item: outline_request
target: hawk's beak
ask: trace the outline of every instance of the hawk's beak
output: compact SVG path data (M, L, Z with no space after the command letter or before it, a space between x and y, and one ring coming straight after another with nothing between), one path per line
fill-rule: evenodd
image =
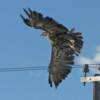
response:
M42 34L40 36L46 37L47 36L47 32L42 32Z

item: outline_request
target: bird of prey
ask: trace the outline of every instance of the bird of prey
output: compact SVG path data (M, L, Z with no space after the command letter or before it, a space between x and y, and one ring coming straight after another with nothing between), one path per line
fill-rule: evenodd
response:
M26 25L33 28L38 29L44 30L43 31L42 36L43 36L47 37L51 45L52 50L51 55L51 60L49 65L48 66L48 73L49 73L48 77L48 81L51 87L53 86L58 87L58 86L68 75L71 71L72 70L72 66L74 63L75 55L79 55L80 51L83 46L83 38L81 33L79 32L75 32L75 30L73 29L70 30L63 25L57 22L52 18L47 16L43 16L41 13L34 11L29 8L26 10L25 8L24 11L26 13L27 17L24 17L22 14L21 17Z

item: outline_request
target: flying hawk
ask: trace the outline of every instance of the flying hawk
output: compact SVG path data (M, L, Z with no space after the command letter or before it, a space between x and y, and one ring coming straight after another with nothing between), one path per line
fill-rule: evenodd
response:
M35 11L32 11L32 10L28 8L27 11L25 8L24 11L26 13L27 17L23 17L25 16L21 15L22 20L23 18L24 23L30 27L37 29L41 29L45 32L42 33L42 36L46 36L48 39L51 45L52 51L51 55L51 59L48 69L49 74L48 76L48 80L51 87L54 85L55 87L59 87L58 86L62 81L63 80L67 77L67 75L71 72L72 66L74 63L74 59L75 55L77 55L79 54L81 49L83 45L83 37L82 37L80 32L75 32L74 29L68 30L70 29L68 29L64 26L61 24L60 24L50 17L46 16L44 16L40 13Z

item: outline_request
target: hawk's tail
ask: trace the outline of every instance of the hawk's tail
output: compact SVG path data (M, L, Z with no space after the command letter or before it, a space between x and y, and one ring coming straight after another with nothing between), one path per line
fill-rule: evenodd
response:
M69 39L70 45L70 47L74 50L75 54L79 55L77 54L79 54L81 49L83 46L83 39L82 41L83 37L82 37L80 32L73 32L75 33L70 33L71 37L71 39Z

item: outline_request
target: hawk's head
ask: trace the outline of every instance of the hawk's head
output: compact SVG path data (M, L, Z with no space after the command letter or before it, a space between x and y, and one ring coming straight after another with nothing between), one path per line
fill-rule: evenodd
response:
M53 36L53 32L52 34L48 32L42 32L41 36L46 37L48 41L49 41L52 46L55 46L55 37Z

